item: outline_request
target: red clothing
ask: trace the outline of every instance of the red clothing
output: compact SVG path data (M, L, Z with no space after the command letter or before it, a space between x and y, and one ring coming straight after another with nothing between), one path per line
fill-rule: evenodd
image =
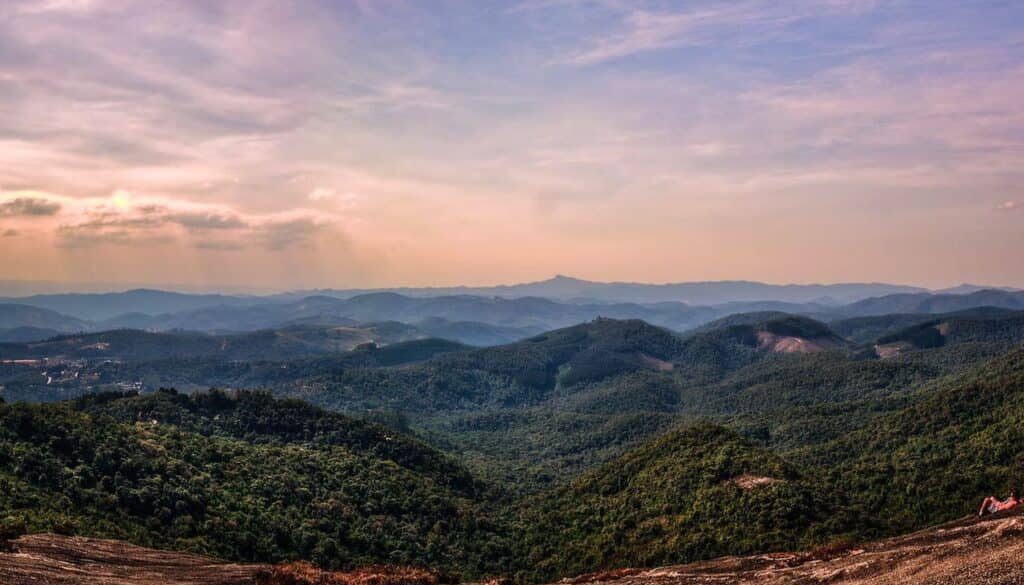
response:
M987 509L988 513L994 513L1014 508L1021 504L1019 500L1011 497L1004 501L993 500L989 505Z

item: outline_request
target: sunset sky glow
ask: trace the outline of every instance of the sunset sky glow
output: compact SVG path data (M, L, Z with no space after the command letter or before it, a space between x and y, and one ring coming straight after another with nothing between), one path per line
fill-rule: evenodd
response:
M270 2L259 1L8 0L0 3L0 279L274 289L408 285L488 284L543 279L560 272L597 280L674 281L745 279L779 282L886 281L940 287L965 281L1024 287L1024 3L1011 1L893 0L765 0L645 2L602 0Z

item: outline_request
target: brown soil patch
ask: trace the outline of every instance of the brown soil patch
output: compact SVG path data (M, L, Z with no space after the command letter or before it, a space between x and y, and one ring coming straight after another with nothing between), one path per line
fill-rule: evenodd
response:
M443 582L438 574L421 569L385 566L381 567L369 567L350 572L333 572L320 570L307 563L300 562L266 568L256 574L256 585L438 585Z
M644 365L652 370L664 372L673 371L674 366L671 362L665 361L646 354L641 353L640 357Z
M832 340L813 340L797 337L777 335L766 331L757 332L758 345L758 349L767 350L777 353L808 353L822 351L829 349L833 349L839 345Z
M608 571L597 572L580 575L575 577L562 579L559 583L570 585L583 585L593 583L607 582L632 576L643 572L642 569L625 568Z
M750 490L775 484L784 482L784 480L765 476L758 476L747 474L743 474L728 481L743 490Z
M876 356L882 359L892 359L900 356L905 348L905 344L901 343L894 343L890 344L886 344L882 345L876 344L874 348Z

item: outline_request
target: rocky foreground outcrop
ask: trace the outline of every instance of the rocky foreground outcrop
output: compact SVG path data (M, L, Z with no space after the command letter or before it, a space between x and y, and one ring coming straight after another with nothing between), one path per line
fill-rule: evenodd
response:
M0 552L0 585L254 585L256 576L264 567L257 565L228 563L202 556L144 548L117 541L43 534L23 536L9 544L10 552Z
M967 519L901 537L858 546L838 547L811 553L784 553L744 557L730 557L694 564L648 569L630 569L587 575L561 581L565 585L738 585L743 584L796 585L823 584L868 585L1024 585L1024 516L1018 513L981 519ZM28 535L12 542L13 551L0 553L0 585L261 585L275 571L268 566L226 563L201 556L152 550L114 541L47 535Z
M783 553L744 557L727 557L700 563L643 570L627 570L582 576L562 581L567 585L806 585L827 583L838 585L1024 585L1024 517L1018 513L980 519L970 518L900 537L858 546L837 547L812 553Z

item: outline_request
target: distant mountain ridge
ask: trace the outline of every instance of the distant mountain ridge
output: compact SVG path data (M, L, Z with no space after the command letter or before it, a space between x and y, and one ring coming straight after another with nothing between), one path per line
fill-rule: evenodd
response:
M796 284L778 285L752 281L719 281L654 284L626 282L598 282L579 279L563 275L558 275L550 279L528 283L482 287L404 287L372 290L368 289L329 289L291 294L305 294L312 293L345 297L374 292L394 292L409 296L474 295L506 297L540 297L569 301L600 302L629 302L648 303L672 301L703 305L712 305L733 302L774 301L799 303L818 302L842 304L869 297L900 293L927 293L928 288L880 283Z
M107 319L126 313L135 312L153 315L219 305L233 306L263 302L260 297L249 297L214 294L194 294L148 289L134 289L120 292L92 293L46 294L23 297L0 298L0 302L14 303L43 308L74 316L80 319L95 321Z
M90 326L83 321L54 311L21 304L6 304L0 304L0 328L29 327L45 328L68 332L85 330Z
M928 289L912 286L877 283L799 284L778 285L751 281L690 282L657 284L622 282L595 282L559 275L547 280L519 284L477 287L466 286L444 287L396 287L348 289L316 289L262 296L187 293L152 289L135 289L104 293L69 293L0 297L0 301L46 308L88 320L104 320L126 313L134 312L156 315L215 306L242 306L280 302L291 302L313 296L348 298L377 293L395 293L407 297L473 296L512 298L538 297L562 301L615 303L620 302L652 303L663 302L680 302L699 305L713 305L738 302L770 302L843 304L866 298L901 293L929 293Z
M990 308L1024 311L1024 292L1007 289L977 289L976 285L962 285L940 294L916 287L882 284L778 285L742 281L668 284L598 283L561 276L541 282L497 287L471 287L376 290L326 290L266 296L236 296L216 294L192 294L142 289L113 293L40 295L0 301L0 341L36 341L58 334L127 328L154 331L184 330L223 334L305 325L340 327L394 321L421 328L426 334L476 345L493 345L520 339L544 331L573 325L601 317L641 320L676 331L688 331L729 315L753 312L781 312L828 321L895 314L924 315Z
M9 341L28 341L48 337L59 334L86 331L92 328L90 324L82 320L47 309L21 304L12 304L2 303L0 307L0 342Z
M865 299L855 302L836 310L836 313L850 317L860 317L901 313L949 313L983 307L990 307L1013 310L1024 310L1024 291L1012 291L992 289L985 289L965 294L931 294L925 293L897 294Z
M1023 290L1015 287L989 286L965 283L956 286L943 289L931 290L935 294L968 294L985 290L996 290L1008 292L1018 292Z

